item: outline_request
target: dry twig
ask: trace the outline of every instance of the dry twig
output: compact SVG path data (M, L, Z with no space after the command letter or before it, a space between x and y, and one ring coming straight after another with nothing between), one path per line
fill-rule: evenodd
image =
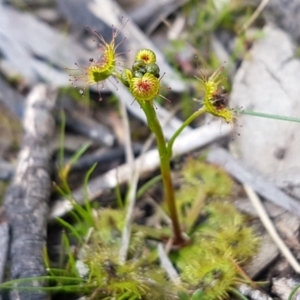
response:
M242 27L238 32L238 34L241 34L247 30L251 25L258 17L267 5L269 1L270 0L262 0L261 2L255 11L250 18Z
M37 85L28 96L24 119L24 129L25 133L18 159L18 163L15 172L11 185L7 192L4 201L5 212L11 231L10 256L10 269L11 279L16 279L40 276L45 274L43 255L43 250L45 246L48 208L48 202L50 194L51 182L49 171L50 147L49 148L50 140L54 131L55 125L54 119L51 113L54 107L56 100L56 92L48 88L44 85ZM32 300L37 300L48 299L44 293L35 291L18 291L16 288L11 294L11 299ZM40 281L33 281L25 286L37 288L42 285Z
M130 127L125 103L121 102L120 103L124 128L125 138L125 145L126 159L127 163L130 167L129 182L129 189L126 200L127 209L126 212L125 224L123 230L122 237L122 241L119 254L120 262L123 263L126 261L128 249L129 247L131 235L131 226L132 218L136 197L136 191L139 177L139 173L134 164L134 157L132 149L130 131Z
M7 220L0 215L0 239L1 243L0 252L0 283L2 283L4 278L5 267L7 259L9 244L9 229L8 225ZM0 300L1 300L1 293L0 295Z
M159 243L157 246L158 254L162 268L165 270L168 275L169 279L174 283L176 284L180 284L181 282L180 278L176 270L170 260L164 248L162 243Z
M244 184L244 188L251 202L255 208L263 224L270 235L280 250L281 252L290 264L292 266L296 273L300 273L300 266L299 264L290 250L285 244L277 232L276 229L268 215L259 198L257 195L249 185Z

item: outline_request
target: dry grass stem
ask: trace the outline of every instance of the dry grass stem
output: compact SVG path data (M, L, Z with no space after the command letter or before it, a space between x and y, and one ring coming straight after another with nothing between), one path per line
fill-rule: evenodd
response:
M250 186L246 184L244 184L244 188L251 202L255 208L264 226L280 250L283 255L287 260L290 264L296 273L300 273L300 266L290 250L285 244L277 232L275 226L274 226L258 196Z

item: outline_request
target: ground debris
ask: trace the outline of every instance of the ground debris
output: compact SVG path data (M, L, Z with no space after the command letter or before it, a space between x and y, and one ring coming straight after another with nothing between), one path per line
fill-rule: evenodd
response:
M270 297L261 291L253 288L248 285L244 284L241 284L238 288L239 291L244 295L248 297L253 300L271 300L274 299Z
M15 172L13 179L4 199L4 205L5 215L11 230L10 251L10 273L11 279L25 278L44 275L45 269L44 270L43 251L46 240L46 232L48 205L50 194L51 185L50 172L50 149L49 145L54 131L55 125L54 118L52 114L56 100L56 91L44 85L37 85L28 96L23 123L25 133L21 147ZM17 290L11 291L11 299L34 300L48 299L44 292L29 292ZM28 285L37 287L41 286L42 282L37 280Z
M281 278L274 278L273 281L272 292L280 297L280 299L285 300L287 300L288 299L290 294L294 288L300 284L300 281L292 278L287 278L283 277ZM300 300L300 290L296 292L293 297L292 300Z
M263 31L264 36L255 42L249 53L249 59L244 60L234 80L230 101L231 107L242 108L242 110L266 113L274 115L297 117L300 111L300 88L298 81L300 74L300 61L296 54L296 46L288 34L272 25L267 25ZM237 120L238 130L240 135L233 143L237 155L248 165L253 166L277 185L296 198L300 199L299 178L300 164L299 155L300 139L298 138L299 124L297 123L244 115L240 115Z

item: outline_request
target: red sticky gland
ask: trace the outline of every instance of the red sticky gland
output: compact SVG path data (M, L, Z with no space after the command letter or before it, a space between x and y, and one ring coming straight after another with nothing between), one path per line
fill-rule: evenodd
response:
M115 53L116 51L121 44L126 40L126 37L125 37L116 45L115 46L115 41L119 34L120 34L121 30L115 31L113 29L112 38L110 44L108 44L105 40L102 35L101 35L95 30L88 26L85 27L92 32L100 41L100 46L99 44L98 50L100 50L104 51L107 49L107 45L111 45L112 48L114 48ZM117 58L122 55L127 53L127 50L126 52L120 53L115 54L115 58ZM124 26L128 23L128 20L122 27L123 30ZM98 43L99 41L95 39L93 41Z
M126 39L126 37L125 37L116 45L114 44L116 39L119 35L124 27L125 27L129 20L127 20L123 26L118 30L115 30L113 24L112 27L112 34L111 43L113 43L114 49L117 50L117 49ZM100 50L107 45L107 43L101 34L100 34L95 30L93 30L90 26L86 26L86 28L92 32L100 41L101 42L99 46L99 48ZM97 42L99 41L95 40L93 41ZM123 54L125 53L121 53L119 54Z
M113 28L116 26L112 25L112 37L110 45L111 44L112 44L115 52L116 52L120 45L124 43L127 39L127 37L123 37L121 41L117 44L116 45L114 44L116 39L119 35L123 29L127 24L129 22L129 18L123 25L120 29L116 30ZM119 59L124 55L128 54L131 50L127 50L127 51L116 53L115 54L115 64L119 67L123 68L122 64L120 63L124 63L127 61L123 59ZM88 26L87 27L92 33L96 35L101 42L102 44L99 45L99 50L105 50L106 45L107 47L107 43L104 39L103 36L98 33L97 31L93 30ZM123 70L121 69L116 70L120 72ZM97 42L97 40L93 40L96 42Z
M119 35L121 32L125 27L129 21L129 19L127 19L122 26L118 29L113 29L116 27L113 24L111 25L112 29L112 40L116 40L116 39ZM117 50L120 45L124 43L127 39L127 37L123 37L121 41L116 45L115 46L115 50ZM120 56L128 53L130 50L127 51L118 53L116 56ZM122 15L121 19L121 23L122 23L124 18Z
M172 101L160 94L159 95L159 96L168 102L171 103ZM161 87L162 90L166 90L170 91L171 89L171 87L163 87L165 86ZM166 73L165 71L162 76L159 78L159 82L161 82L161 81L165 75Z
M127 19L124 23L120 28L121 29L115 29L114 31L115 26L116 25L112 24L111 25L113 29L113 35L114 33L118 35L125 27L129 21L129 19ZM123 23L124 17L125 16L121 16L120 24L121 23Z

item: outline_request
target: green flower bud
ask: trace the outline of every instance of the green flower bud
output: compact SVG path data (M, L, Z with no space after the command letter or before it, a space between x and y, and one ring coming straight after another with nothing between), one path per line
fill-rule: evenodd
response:
M146 71L151 74L152 74L156 77L159 78L160 76L160 70L157 64L155 63L151 63L153 64L148 64L146 67Z
M133 77L136 78L142 78L143 77L145 73L139 71L135 71L133 74Z
M144 61L142 60L138 60L134 61L134 62L132 66L132 71L136 71L143 67L144 69L146 66L146 65Z
M125 69L121 74L121 76L119 78L123 84L127 87L131 86L130 85L130 80L131 80L133 76L131 71L129 69Z

